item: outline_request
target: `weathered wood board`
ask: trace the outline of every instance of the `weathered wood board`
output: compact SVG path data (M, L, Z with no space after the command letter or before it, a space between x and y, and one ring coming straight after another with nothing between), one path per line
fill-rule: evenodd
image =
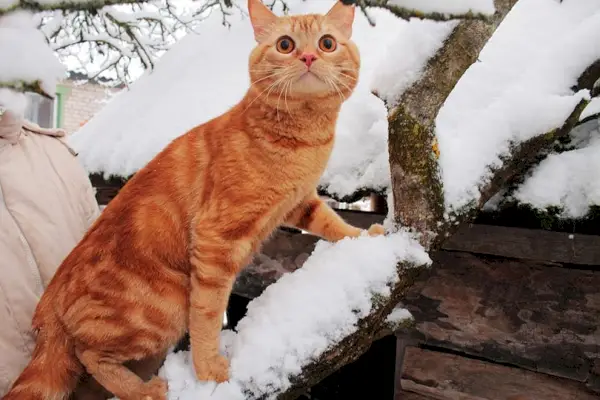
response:
M462 229L445 244L444 249L532 260L591 265L597 265L600 271L600 236L574 235L571 239L568 234L515 228L474 225ZM270 284L274 282L285 273L299 268L309 256L319 238L306 234L292 233L280 229L264 245L261 252L241 274L234 288L235 293L248 298L255 298ZM375 214L353 211L343 211L338 212L349 222L357 226L366 227L383 220L383 216Z
M591 235L571 234L559 232L487 225L471 225L460 230L449 240L444 244L443 249L493 255L523 259L571 264L594 265L600 266L600 237Z
M420 349L415 347L407 347L402 370L401 381L403 390L417 393L430 398L441 400L598 400L598 395L590 392L580 383L533 372L448 354ZM410 397L400 397L397 393L396 400L410 399Z
M260 295L265 288L276 281L284 274L295 270L301 267L312 252L316 243L320 238L307 234L292 233L281 230L279 230L271 239L264 244L260 253L254 257L252 262L239 275L234 285L233 293L249 298L254 298Z
M394 400L437 400L437 398L435 397L425 396L417 393L406 391L400 391L399 393L398 391L394 397Z
M440 252L433 255L434 263L429 276L416 283L407 295L404 306L410 310L416 321L415 331L397 332L432 346L449 349L508 364L588 383L591 388L597 385L600 354L600 272L564 268L516 260L479 257L468 253Z

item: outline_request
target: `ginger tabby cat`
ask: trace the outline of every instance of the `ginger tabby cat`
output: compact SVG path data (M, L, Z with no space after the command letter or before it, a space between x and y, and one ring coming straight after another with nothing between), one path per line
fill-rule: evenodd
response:
M229 378L227 360L218 353L222 318L235 278L266 238L281 224L293 225L332 241L361 235L362 230L346 223L317 196L316 186L330 156L339 109L356 85L360 63L358 49L350 39L355 9L338 1L327 14L278 17L258 0L247 1L257 44L249 58L251 85L243 99L229 111L174 140L127 183L61 265L38 305L33 322L38 339L32 360L4 399L67 399L85 370L120 399L166 399L167 384L156 376L146 383L122 364L160 354L173 345L189 330L194 369L199 380L223 382ZM384 234L383 226L373 225L367 232L372 235Z

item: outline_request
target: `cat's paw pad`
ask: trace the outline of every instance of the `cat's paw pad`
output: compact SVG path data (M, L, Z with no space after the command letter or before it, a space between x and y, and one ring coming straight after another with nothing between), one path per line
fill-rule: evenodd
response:
M139 398L145 400L167 400L167 393L168 389L167 382L159 377L155 376L148 382L144 383L142 392Z
M229 363L227 359L220 355L213 356L215 357L204 359L200 359L194 362L195 369L198 380L203 381L213 381L220 383L229 380Z
M370 236L375 236L384 235L385 233L385 229L382 225L378 224L372 224L368 230L369 237Z

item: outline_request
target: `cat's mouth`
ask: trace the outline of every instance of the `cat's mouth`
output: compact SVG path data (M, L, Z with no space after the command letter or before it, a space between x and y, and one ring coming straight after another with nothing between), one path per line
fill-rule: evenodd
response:
M301 81L313 79L318 79L319 81L323 81L321 77L312 71L311 70L307 70L298 77L297 81Z

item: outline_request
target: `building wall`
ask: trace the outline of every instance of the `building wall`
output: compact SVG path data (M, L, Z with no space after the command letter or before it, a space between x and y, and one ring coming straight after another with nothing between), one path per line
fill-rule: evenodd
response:
M69 80L61 83L63 95L63 99L60 124L62 128L66 129L69 134L75 132L97 112L103 107L105 103L110 97L111 93L116 93L119 89L108 88L99 84L91 83L79 84Z

